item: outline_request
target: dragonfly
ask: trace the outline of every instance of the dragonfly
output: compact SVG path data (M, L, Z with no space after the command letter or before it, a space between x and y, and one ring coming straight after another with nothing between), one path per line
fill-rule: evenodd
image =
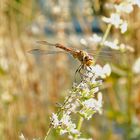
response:
M56 51L52 50L52 51L47 50L35 49L30 50L29 53L39 55L46 55L51 54L62 53L66 52L72 55L74 59L75 59L79 60L81 64L79 64L81 65L77 68L76 73L79 72L80 74L81 69L90 68L91 70L91 65L92 67L95 63L95 56L97 55L101 55L103 54L98 54L94 52L95 53L90 53L84 50L80 49L73 48L67 47L59 43L50 43L46 41L42 40L43 41L37 41L38 44L48 46L53 46L62 50L64 51ZM104 51L103 53L106 53L106 56L109 57L110 57L108 52L106 50L106 52ZM92 49L91 50L89 49L89 51L96 51Z
M87 52L86 51L73 48L67 47L61 44L57 43L56 44L50 43L46 41L37 41L38 44L42 45L53 46L62 50L65 50L63 51L51 51L47 50L35 49L30 50L29 53L43 55L45 55L59 53L63 53L64 51L72 55L73 57L74 58L79 60L81 64L80 67L82 68L86 67L90 67L90 66L94 65L94 57L90 54Z

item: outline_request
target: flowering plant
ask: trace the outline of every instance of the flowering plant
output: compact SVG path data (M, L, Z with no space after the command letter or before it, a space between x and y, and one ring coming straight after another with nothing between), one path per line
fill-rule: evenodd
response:
M72 89L69 92L69 96L65 98L64 104L60 106L60 110L56 113L52 114L50 127L45 138L45 140L46 140L51 128L55 128L59 131L60 135L67 134L70 139L79 140L87 140L89 139L81 138L81 134L80 129L82 125L83 120L85 119L90 120L94 114L97 113L101 114L102 112L103 101L102 94L100 90L100 86L102 85L103 81L103 79L107 78L111 73L111 68L109 64L107 64L102 67L98 64L95 65L89 68L88 67L84 69L84 71L81 75L81 79L82 79L80 83L73 83ZM140 8L140 1L138 0L129 0L125 1L122 1L122 2L118 4L114 4L114 6L115 12L112 13L109 18L105 17L103 17L103 21L108 24L107 30L106 31L103 37L101 37L95 34L91 37L90 36L89 40L101 45L100 51L103 46L108 47L115 50L126 51L135 51L130 46L123 44L125 43L120 43L116 38L113 42L106 40L109 33L109 32L113 26L121 31L122 34L126 32L128 28L128 24L126 20L122 18L122 14L125 13L129 14L129 13L133 11L133 6L137 4ZM80 118L78 123L76 126L76 123L72 121L72 116L77 114ZM83 39L80 40L82 44L87 45L87 42ZM123 7L125 6L126 8Z
M84 71L81 75L82 81L79 83L73 83L72 89L69 92L70 95L65 99L64 104L60 106L60 109L57 113L53 113L51 119L50 129L53 128L57 129L59 131L60 135L66 134L67 133L69 138L72 139L79 139L81 134L80 130L82 121L85 119L89 120L90 119L91 119L94 114L97 113L101 114L102 112L102 102L103 104L102 98L102 94L100 91L100 87L102 84L102 79L104 79L110 75L111 71L109 64L104 65L106 66L101 67L100 65L96 65L89 68L84 69ZM78 125L78 126L73 122L72 121L72 116L74 115L78 115L80 118Z

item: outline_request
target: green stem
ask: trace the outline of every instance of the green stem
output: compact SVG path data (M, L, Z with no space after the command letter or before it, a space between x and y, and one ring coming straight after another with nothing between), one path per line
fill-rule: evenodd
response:
M77 129L80 131L83 121L83 117L80 116L78 124Z
M132 84L133 75L131 69L132 68L129 68L130 70L128 74L128 78L127 89L128 89L127 94L127 113L128 119L127 117L128 121L127 123L126 136L125 134L126 139L130 139L131 127L131 125L132 121L131 123L133 111L132 98L132 90L133 82Z
M108 24L107 28L102 39L101 43L100 44L100 48L98 49L97 54L95 58L95 62L96 62L98 55L102 49L104 45L104 43L106 40L108 36L112 26L111 24Z
M52 130L52 126L51 125L47 132L45 137L44 140L47 140L48 136L49 135L51 130Z
M107 38L112 26L110 23L107 27L107 28L101 42L101 47L103 45Z
M84 120L83 117L80 116L77 128L78 131L80 131L83 121ZM77 136L76 134L74 138L77 138L78 134Z

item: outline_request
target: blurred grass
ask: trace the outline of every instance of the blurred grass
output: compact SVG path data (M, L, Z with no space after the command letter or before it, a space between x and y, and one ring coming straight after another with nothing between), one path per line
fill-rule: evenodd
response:
M45 136L49 123L49 117L51 113L56 111L56 107L55 103L62 102L70 87L74 78L74 72L78 65L71 57L64 55L58 55L38 57L29 54L28 51L36 46L35 42L41 39L45 39L51 42L60 42L67 45L71 44L75 47L80 47L80 38L85 38L90 36L94 33L103 33L106 27L101 20L101 15L109 15L110 8L109 11L102 5L108 1L102 1L97 0L93 1L89 1L81 0L73 1L66 0L65 2L44 0L40 1L14 0L1 0L0 5L0 80L0 140L16 140L22 132L28 139L38 138L42 138ZM85 135L90 136L97 140L138 140L140 136L140 75L134 75L132 71L132 65L136 59L140 54L139 41L140 43L140 10L135 6L134 12L127 16L123 15L129 22L130 26L128 32L122 37L117 30L113 29L111 31L110 38L117 38L125 43L133 46L136 52L132 55L118 57L119 63L112 65L114 69L110 78L108 78L103 87L104 99L104 112L102 116L97 115L91 120L84 123L82 129ZM59 137L54 130L49 137L51 140L60 139L66 139L65 136ZM121 75L119 71L124 71L125 75Z

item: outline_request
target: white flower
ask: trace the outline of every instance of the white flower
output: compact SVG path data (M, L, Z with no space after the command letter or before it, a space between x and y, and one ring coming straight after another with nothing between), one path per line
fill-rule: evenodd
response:
M109 64L105 64L107 65L104 65L103 70L103 72L106 76L110 76L111 72L111 68Z
M23 134L21 132L21 135L19 137L20 140L26 140Z
M102 39L103 38L97 35L98 34L93 34L92 38L91 36L90 39L90 40L96 43L100 43Z
M132 12L134 8L133 9L133 5L137 5L140 9L140 0L126 0L122 2L118 5L115 5L115 7L116 11L120 13L120 15L123 11L124 12L128 14Z
M121 29L121 33L123 33L127 31L127 22L122 20L120 17L120 15L116 13L111 14L111 17L109 18L103 17L103 21L107 23L111 24L115 26L115 28L120 28Z
M96 64L96 65L92 67L92 71L95 75L96 77L100 77L102 74L102 67L100 65Z
M140 9L140 0L131 0L132 4L137 5Z
M128 25L126 21L124 22L120 25L121 33L125 33L127 30Z
M133 7L131 3L129 3L126 1L119 4L120 5L115 5L115 7L116 11L120 13L124 12L129 14L130 13L133 11Z
M126 45L126 50L127 50L133 53L135 50L132 46ZM120 46L121 48L121 45Z
M71 134L76 134L80 135L80 132L76 129L76 125L74 123L70 123L70 125L68 127L69 132L73 133Z
M75 113L78 106L79 106L79 102L75 101L75 102L71 104L71 106L67 112L70 114L72 112L74 112Z
M53 113L52 116L51 120L52 122L52 126L53 124L54 128L58 127L60 124L60 122L59 122L57 114Z
M102 80L96 80L96 79L95 75L91 80L91 82L95 85L102 85Z
M96 65L92 67L92 71L95 75L95 77L98 77L105 78L111 74L111 68L109 64L104 65L103 69L100 65L96 64L98 65Z
M84 107L91 108L96 111L100 113L101 115L102 111L101 112L102 104L102 95L99 91L98 95L98 99L97 97L98 100L96 100L92 98L85 101L82 103L86 106Z
M119 28L120 24L122 24L123 20L121 18L120 20L120 15L116 13L112 13L110 17L110 18L103 17L103 21L107 23L109 23L113 25L117 28Z
M61 123L66 125L67 126L71 123L71 119L69 115L67 114L63 114L63 116L61 120Z
M7 103L9 103L13 101L13 97L10 93L6 92L5 92L1 94L1 100Z
M117 39L112 42L110 41L106 41L105 40L104 45L110 48L115 50L119 50L118 40Z
M83 102L84 105L88 108L93 108L95 106L95 102L98 102L94 99L93 98L89 99Z
M129 50L127 51L134 52L134 48L132 48L131 46L121 43L120 45L119 42L116 38L115 40L111 42L112 41L106 41L104 42L104 46L108 47L115 50L125 51Z
M83 38L81 38L80 41L80 43L86 46L87 46L87 41Z
M87 84L82 82L77 86L81 89L83 89L83 90L88 88Z
M59 122L57 114L53 113L52 116L51 120L52 122L52 126L53 124L54 128L58 127L59 129L60 131L60 135L62 135L66 133L70 133L78 135L80 135L80 132L76 129L76 125L73 123L72 122L70 116L66 113L64 113L60 121ZM59 126L61 127L59 128L58 126Z
M137 74L140 73L140 56L135 62L133 66L133 72Z
M60 131L60 135L63 135L69 131L61 129Z
M94 93L98 92L99 91L99 87L95 87L94 89Z
M76 125L73 123L72 122L70 116L66 114L63 114L63 116L61 120L60 119L61 124L66 126L66 128L64 131L63 128L61 132L60 130L60 134L63 134L67 132L70 133L80 135L80 132L76 129Z
M80 91L83 92L81 91L89 92L90 90L87 84L87 83L82 82L76 87L79 88Z
M127 51L127 50L131 52L134 52L134 48L131 47L131 46L123 44L122 42L119 46L119 50L123 51Z
M104 45L110 48L115 50L119 50L119 46L118 46L117 42L106 41L105 40Z

